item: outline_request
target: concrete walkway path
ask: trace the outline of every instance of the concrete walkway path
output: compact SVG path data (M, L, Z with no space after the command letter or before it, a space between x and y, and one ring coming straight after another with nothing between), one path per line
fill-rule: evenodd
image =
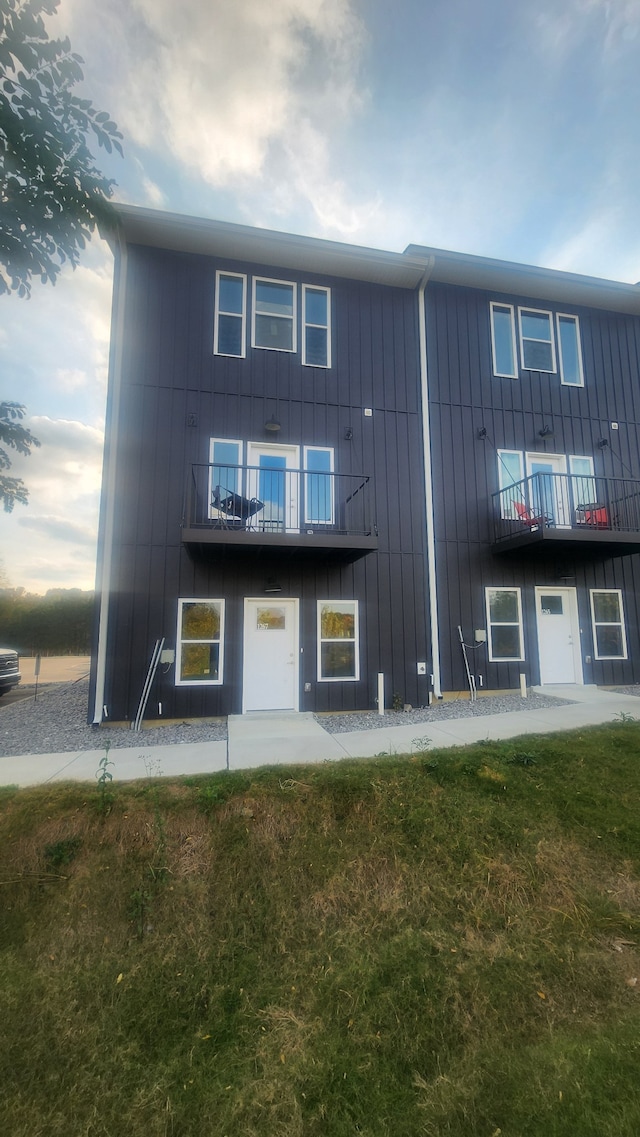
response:
M467 745L485 739L502 739L576 729L611 722L624 714L640 720L640 698L599 689L594 686L541 688L540 690L574 702L555 707L404 725L394 723L403 716L390 716L394 724L376 729L330 735L311 714L255 714L228 717L228 741L156 745L145 745L142 733L139 748L110 748L113 780L209 773L223 770L339 760ZM0 784L25 786L67 780L94 782L105 748L69 753L0 757Z

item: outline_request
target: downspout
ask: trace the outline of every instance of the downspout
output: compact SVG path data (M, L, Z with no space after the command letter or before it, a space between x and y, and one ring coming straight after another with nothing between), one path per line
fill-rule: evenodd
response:
M125 239L120 231L116 255L112 317L112 352L110 362L105 434L102 487L102 503L96 577L96 592L99 598L95 691L92 725L97 726L102 722L105 691L107 647L113 564L113 544L116 502L116 480L122 373L124 319L127 270L127 252Z
M437 699L442 699L436 572L435 549L435 528L430 423L425 310L425 289L435 265L435 258L432 254L426 261L425 270L418 288L419 348L422 412L426 529L428 588L433 685L433 693Z

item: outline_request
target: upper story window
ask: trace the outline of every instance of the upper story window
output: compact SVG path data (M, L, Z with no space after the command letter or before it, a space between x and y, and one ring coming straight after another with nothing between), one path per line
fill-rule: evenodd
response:
M515 330L514 309L512 305L504 305L491 302L491 327L494 375L513 378L518 378Z
M330 353L330 289L312 286L302 285L303 307L303 330L302 363L306 365L323 367L327 368L331 366Z
M252 347L292 352L296 352L296 287L294 283L254 277L253 286L253 322Z
M246 277L240 274L216 272L216 298L214 332L214 352L218 354L240 357L245 357Z
M579 386L584 386L584 380L578 318L574 316L557 313L557 334L561 381L564 385Z
M556 372L555 351L553 337L551 313L547 312L521 308L519 311L521 356L523 369L547 372Z
M557 312L554 319L552 312L524 307L518 308L518 338L516 342L516 319L514 305L490 301L490 313L493 374L499 377L518 378L519 369L553 374L559 371L561 383L567 386L584 387L584 377L578 317Z

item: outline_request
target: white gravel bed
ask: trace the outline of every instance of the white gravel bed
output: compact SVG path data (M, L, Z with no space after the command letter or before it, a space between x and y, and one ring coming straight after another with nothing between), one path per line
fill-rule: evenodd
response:
M615 693L617 693L640 697L640 685L628 685L608 689Z
M114 749L223 740L227 738L227 721L165 724L136 733L127 727L105 726L93 728L86 723L88 700L88 680L82 679L75 682L40 687L36 700L28 698L0 708L0 756L8 756L102 749L108 740ZM406 712L389 712L382 717L375 711L316 715L316 719L328 733L333 734L403 725L428 723L470 716L517 712L561 705L569 701L531 693L525 701L518 694L482 697L472 704L468 698L444 702ZM640 694L640 688L633 688L634 692Z
M224 740L227 736L226 721L200 724L179 723L150 728L137 733L126 727L102 726L94 728L86 724L89 686L86 678L76 682L40 687L35 703L31 697L0 708L0 756L8 756L103 749L108 740L114 748L135 747L139 749L154 745Z
M573 701L530 692L525 700L518 694L510 694L480 697L473 703L467 698L439 702L427 707L417 708L410 711L389 711L382 716L376 711L372 711L337 714L320 714L315 716L320 725L333 735L352 731L378 729L387 727L408 725L495 714L524 712L569 704Z

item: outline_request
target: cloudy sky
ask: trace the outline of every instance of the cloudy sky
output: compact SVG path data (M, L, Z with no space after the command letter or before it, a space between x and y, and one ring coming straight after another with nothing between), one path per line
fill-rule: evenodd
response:
M85 60L83 93L115 118L124 135L125 159L103 156L102 169L117 181L116 198L147 206L400 251L413 242L634 282L640 278L638 203L640 175L640 1L632 0L453 0L241 0L63 0L49 24L52 37L66 35ZM95 240L77 271L65 273L55 287L34 284L31 300L0 297L0 397L26 403L31 427L43 446L12 469L29 483L30 505L0 516L0 555L11 584L41 593L50 587L93 587L108 348L112 265L107 247Z

